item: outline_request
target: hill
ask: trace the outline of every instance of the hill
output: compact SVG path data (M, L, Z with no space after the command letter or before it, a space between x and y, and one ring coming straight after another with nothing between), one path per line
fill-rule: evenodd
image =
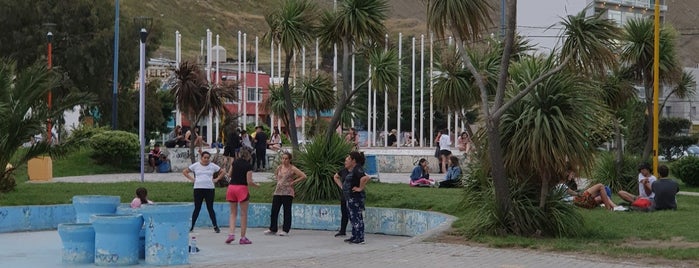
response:
M162 31L164 35L160 49L152 56L174 58L175 42L175 31L179 31L182 36L182 47L183 59L191 59L196 58L200 51L200 41L206 37L206 29L210 29L214 35L212 41L215 45L215 34L220 35L220 44L229 51L229 57L235 53L237 45L237 31L247 33L249 46L254 46L254 37L259 35L260 39L268 29L264 16L273 7L278 4L280 0L154 0L146 1L129 0L121 2L122 16L133 17L144 16L154 18L154 27ZM425 7L423 2L419 0L389 0L390 8L390 19L385 23L391 33L403 32L405 34L421 34L425 32ZM260 61L265 62L269 57L268 50L269 44L260 43ZM313 0L323 8L332 9L332 1L323 0Z

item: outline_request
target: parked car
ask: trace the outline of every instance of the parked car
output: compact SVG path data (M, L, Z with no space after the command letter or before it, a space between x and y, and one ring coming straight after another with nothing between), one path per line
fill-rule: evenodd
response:
M688 156L699 156L699 146L695 145L691 145L684 151L686 152Z

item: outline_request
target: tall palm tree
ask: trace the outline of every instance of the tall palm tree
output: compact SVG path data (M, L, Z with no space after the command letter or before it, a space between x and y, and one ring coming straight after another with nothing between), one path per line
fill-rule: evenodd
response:
M285 55L285 67L283 85L283 92L286 105L286 113L289 118L288 122L292 124L288 125L293 149L298 151L298 140L296 128L295 112L291 95L291 90L289 84L289 77L291 69L291 62L294 56L294 53L310 43L314 39L318 16L316 5L308 0L284 0L278 8L265 16L266 21L270 29L267 36L279 44L284 51Z
M80 104L91 104L94 100L92 95L85 93L72 93L65 96L58 101L54 101L51 110L47 109L46 96L49 91L58 85L59 79L42 66L35 64L23 70L16 70L16 62L8 60L0 60L0 192L13 190L15 185L12 175L16 167L26 164L30 159L46 154L57 155L62 152L61 147L50 146L44 138L41 142L30 145L26 150L20 150L23 144L31 140L35 135L47 132L45 123L48 118L55 119L61 117L64 111ZM12 164L12 168L5 168L8 164Z
M177 81L171 92L175 96L175 101L184 115L192 123L192 127L196 127L202 119L208 116L218 117L220 118L229 116L229 111L225 108L225 103L237 100L236 84L229 83L216 85L210 84L206 78L206 74L202 72L198 65L185 61L179 67L175 72ZM191 141L190 146L190 159L193 164L196 161L194 153L195 143Z
M461 53L463 63L474 77L475 83L480 92L482 116L483 116L487 139L489 140L487 154L490 161L490 169L493 182L498 216L502 219L508 217L511 206L508 185L506 178L506 167L503 157L502 143L498 142L501 138L500 119L509 107L530 93L538 83L567 68L570 61L605 61L605 56L613 54L599 49L612 51L613 47L606 47L609 38L614 37L609 31L615 28L614 23L599 16L586 16L586 10L568 18L576 18L580 23L563 24L565 39L564 47L570 48L558 60L557 66L542 73L525 87L519 87L517 94L506 100L505 95L509 81L508 73L514 50L516 24L517 0L506 0L506 21L504 39L504 46L498 75L496 91L494 97L490 98L484 78L476 68L468 53ZM471 40L478 38L490 20L490 15L491 8L487 0L427 0L428 9L428 27L434 31L437 36L443 38L448 29L456 39L456 45L462 46ZM580 64L593 64L590 62L583 62ZM583 31L579 29L584 27L587 31ZM585 37L585 41L579 39ZM582 32L586 35L577 34ZM597 27L587 27L592 25Z
M578 72L564 70L546 78L534 87L533 94L528 94L509 108L503 116L501 121L503 152L505 164L508 168L509 175L514 178L540 180L540 207L544 206L550 186L565 170L568 165L576 167L590 167L593 162L595 147L591 145L591 133L607 124L604 119L609 115L599 97L599 90L590 79ZM539 58L530 58L513 64L510 70L512 83L508 93L510 97L516 95L520 89L527 86L541 74L553 68L557 62L554 55L545 59ZM529 173L532 177L522 177Z
M616 178L621 178L622 174L621 173L623 165L623 158L621 126L622 110L628 101L636 97L636 91L631 82L631 81L624 76L619 69L614 69L610 75L600 76L595 80L600 81L602 92L601 99L612 112L613 120L615 151L616 152L614 161L615 165Z
M625 24L622 38L623 42L622 46L621 59L628 69L628 72L634 81L643 85L645 92L647 111L652 111L654 95L653 90L654 29L654 22L650 19L631 19ZM663 26L660 30L660 60L659 58L660 72L659 76L662 83L674 84L681 76L681 70L677 56L675 42L677 37L674 31L668 26ZM650 155L652 147L653 137L653 125L648 123L648 134L643 153L643 159L647 159ZM646 118L647 122L652 122L654 116L659 116L652 113L648 112Z
M350 102L352 97L363 86L362 82L354 88L351 87L351 79L350 60L352 55L357 53L360 49L360 44L367 44L382 43L386 32L384 21L387 17L388 9L388 4L386 0L341 0L336 11L332 12L326 12L321 19L321 26L319 34L322 43L327 46L337 43L342 48L342 65L341 69L342 83L339 100L336 105L334 114L326 134L327 139L329 140L339 123L345 106ZM375 73L373 79L380 79Z
M263 101L262 105L262 109L270 112L276 115L281 118L283 125L289 126L289 118L287 111L287 107L284 95L284 91L283 87L278 86L274 85L270 85L269 90L271 95ZM291 89L291 97L294 109L294 110L298 107L300 107L301 99L299 92L293 87Z
M320 115L322 111L332 109L335 105L337 101L336 94L333 90L331 78L325 74L318 74L318 75L305 79L302 81L300 89L300 95L304 109L313 111L315 112L316 120L320 120Z

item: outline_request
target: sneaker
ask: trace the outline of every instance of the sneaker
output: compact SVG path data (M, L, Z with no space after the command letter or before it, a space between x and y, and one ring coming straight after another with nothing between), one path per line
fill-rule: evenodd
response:
M190 233L193 232L193 227L190 227L189 231Z
M350 241L347 243L354 244L365 244L365 242L362 238L361 240L359 239L355 239Z
M215 226L217 227L214 227L215 234L216 233L220 233L220 231L219 227Z
M276 233L280 236L288 236L288 233L283 231Z
M342 237L346 236L346 233L344 232L339 232L335 234L334 237Z
M274 235L277 233L275 232L274 232L268 229L269 230L265 230L263 233L266 235Z
M235 240L235 235L233 234L229 234L226 240L225 241L226 244L229 244Z
M351 237L342 241L347 242L348 242L348 243L356 239L354 238L356 237Z
M614 211L625 211L629 210L625 207L619 205L619 206L614 207L613 210Z
M252 244L252 242L248 239L246 237L242 237L239 241L239 244L243 245L246 244Z

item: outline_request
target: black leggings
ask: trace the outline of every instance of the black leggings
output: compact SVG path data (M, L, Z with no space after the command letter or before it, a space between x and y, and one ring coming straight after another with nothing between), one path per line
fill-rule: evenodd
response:
M339 233L346 233L347 223L348 225L349 219L349 210L347 205L347 201L344 197L344 194L341 198L340 204L341 212L341 221Z
M283 231L288 233L290 231L292 220L292 214L291 209L293 198L293 196L285 195L274 195L272 202L271 215L270 231L277 232L278 228L278 220L279 212L282 205L284 208L284 213L282 229Z
M257 149L256 150L256 161L257 169L265 169L266 167L266 148L259 148Z
M202 201L206 201L207 210L209 214L212 223L214 227L218 227L215 212L213 208L215 193L215 189L194 189L193 195L194 199L194 210L192 216L192 221L190 229L194 227L200 212L202 204Z

